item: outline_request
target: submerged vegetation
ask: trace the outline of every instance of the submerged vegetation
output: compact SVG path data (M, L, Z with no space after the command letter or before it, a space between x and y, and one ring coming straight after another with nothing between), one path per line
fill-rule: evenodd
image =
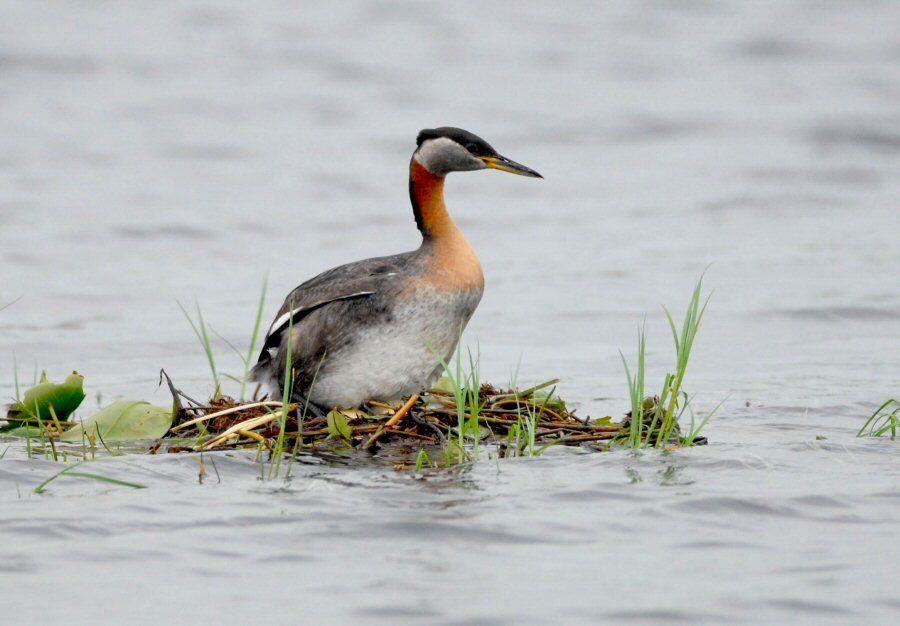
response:
M450 364L440 359L446 373L433 388L410 398L401 407L373 401L359 410L333 410L324 415L311 415L310 406L291 402L292 373L286 368L284 393L281 399L258 398L259 388L247 399L248 377L260 330L266 291L264 282L248 350L244 353L222 338L244 364L241 377L225 374L219 370L211 339L212 331L197 305L195 319L179 304L204 350L212 376L213 392L209 401L196 401L179 390L163 370L160 380L166 379L173 401L172 407L157 407L138 400L119 400L89 418L74 420L74 412L84 398L83 378L75 372L62 383L51 383L45 376L20 399L16 372L16 403L10 408L0 434L25 436L29 455L36 453L55 460L76 460L38 488L59 476L83 477L133 487L141 486L74 469L95 458L99 449L117 455L120 443L154 441L148 452L198 452L234 448L256 449L261 478L289 477L297 454L354 449L375 453L384 448L395 469L423 469L471 463L482 457L485 450L491 459L540 455L552 446L575 446L598 451L613 447L662 449L706 443L700 434L715 410L696 420L684 383L692 349L709 299L702 300L702 281L697 281L680 330L668 310L663 308L675 343L675 366L665 377L657 395L646 396L646 335L644 328L639 331L637 361L632 369L622 353L631 409L619 422L608 416L597 419L579 416L557 393L558 378L524 389L498 388L481 380L478 353L458 351ZM241 386L238 400L224 395L222 388L223 377ZM679 425L686 413L692 418L685 432Z

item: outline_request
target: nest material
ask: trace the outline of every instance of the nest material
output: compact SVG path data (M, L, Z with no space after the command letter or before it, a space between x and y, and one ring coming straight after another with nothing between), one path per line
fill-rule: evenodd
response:
M167 438L193 438L192 446L177 444L168 446L169 452L206 450L250 446L273 450L278 440L309 446L347 445L373 451L381 445L405 443L420 446L437 446L459 441L460 414L455 393L448 384L440 385L420 396L415 395L399 408L372 401L365 410L331 411L328 415L316 417L309 415L303 405L289 404L285 413L282 402L267 400L245 403L226 397L215 399L205 406L181 407ZM621 422L615 422L609 417L594 420L577 417L555 393L556 379L522 391L500 389L488 384L481 385L476 398L465 398L463 404L463 420L464 440L471 441L475 438L498 447L501 456L521 454L526 446L537 449L552 445L604 447L618 439L627 437L631 422L630 412ZM645 415L655 410L654 399L648 397ZM473 407L477 407L477 428L473 419ZM695 444L706 443L698 438Z
M425 445L438 445L458 436L460 417L454 392L446 386L430 390L421 397L415 395L399 408L372 401L367 410L333 411L326 416L314 417L304 414L304 407L291 403L284 417L282 403L274 401L242 403L226 397L219 398L202 407L181 408L168 437L200 437L193 449L200 450L248 445L271 447L284 422L284 436L307 445L336 441L371 449L383 444L416 442ZM504 390L485 383L479 388L477 402L471 397L464 403L466 435L499 445L502 451L512 445L525 445L533 432L534 446L558 444L573 445L604 444L620 435L623 425L614 423L608 418L600 420L580 419L550 388L559 381L553 380L523 391ZM477 406L477 434L473 426L472 406Z

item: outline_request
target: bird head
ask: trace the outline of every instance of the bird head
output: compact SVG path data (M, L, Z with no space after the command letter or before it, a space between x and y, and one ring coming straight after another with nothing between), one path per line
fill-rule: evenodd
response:
M412 157L433 175L442 177L451 172L458 171L469 171L485 169L495 169L524 176L542 178L539 173L525 166L515 162L501 155L488 143L476 135L463 129L452 127L442 127L433 129L423 129L417 136L417 147Z

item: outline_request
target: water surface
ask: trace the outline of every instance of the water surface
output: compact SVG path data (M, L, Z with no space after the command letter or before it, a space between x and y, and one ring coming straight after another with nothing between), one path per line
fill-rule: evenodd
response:
M448 204L485 265L487 291L465 340L480 349L484 377L503 384L518 366L522 385L560 375L562 394L588 415L620 415L627 403L618 349L632 357L637 326L646 314L654 381L672 364L670 340L659 305L682 311L697 275L715 290L687 383L700 410L726 402L707 432L711 445L666 456L565 452L420 480L375 462L353 466L305 458L289 484L261 482L252 455L220 453L202 485L191 456L134 456L106 461L103 472L150 486L139 491L62 478L40 497L32 489L59 468L47 460L29 460L21 443L0 442L0 567L6 589L0 609L11 621L158 622L167 621L374 623L696 623L700 622L893 623L900 612L895 583L900 485L895 443L854 439L855 430L881 401L900 392L900 290L897 283L900 186L900 10L894 2L759 2L474 3L434 6L414 2L296 3L37 3L11 0L0 6L0 301L23 298L0 315L0 398L13 396L13 352L24 380L36 364L57 379L76 368L87 376L88 410L122 396L168 401L155 384L161 366L196 396L211 391L204 357L175 303L199 301L211 326L232 342L246 347L263 275L269 275L268 317L293 285L336 263L413 248L418 242L407 199L406 166L419 128L449 124L468 128L547 177L539 182L494 172L454 175L448 182ZM219 341L221 368L238 374L239 363Z

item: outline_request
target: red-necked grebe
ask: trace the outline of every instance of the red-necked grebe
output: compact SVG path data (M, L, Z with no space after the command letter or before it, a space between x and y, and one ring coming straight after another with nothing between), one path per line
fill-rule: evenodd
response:
M294 400L309 401L314 409L338 407L351 409L371 400L393 402L430 387L443 371L437 353L449 362L463 329L479 304L484 288L483 270L475 253L447 211L443 193L445 176L451 172L495 169L540 179L539 173L502 156L480 137L459 128L444 127L420 131L410 164L409 191L415 219L424 240L417 250L397 255L367 259L333 268L303 283L288 295L268 332L250 379L268 384L273 394L283 395L288 340L291 344Z

